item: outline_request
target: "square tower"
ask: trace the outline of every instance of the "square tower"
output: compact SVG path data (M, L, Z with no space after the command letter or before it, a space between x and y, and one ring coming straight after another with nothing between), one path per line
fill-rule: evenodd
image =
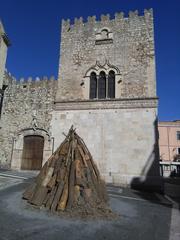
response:
M110 15L102 15L100 21L96 21L96 17L89 17L88 22L84 23L82 18L76 19L72 26L69 20L62 22L61 44L61 48L59 72L59 88L57 92L56 100L77 100L121 98L143 98L156 97L155 63L154 50L153 15L151 10L145 10L143 16L138 16L138 12L129 12L129 17L124 17L123 13L116 14L114 19L110 19Z
M152 9L144 11L144 16L139 16L137 11L133 12L129 12L129 16L125 18L123 13L116 13L114 19L110 19L110 15L102 15L100 21L96 21L96 17L88 17L88 22L83 22L82 18L76 19L72 26L69 20L62 22L61 47L58 86L52 118L51 127L55 148L60 144L63 139L63 132L67 132L71 125L73 124L88 146L99 168L102 175L106 181L120 185L127 185L131 186L138 185L160 187L158 148L157 133L157 105L158 101L156 95L155 62L153 25L153 16Z

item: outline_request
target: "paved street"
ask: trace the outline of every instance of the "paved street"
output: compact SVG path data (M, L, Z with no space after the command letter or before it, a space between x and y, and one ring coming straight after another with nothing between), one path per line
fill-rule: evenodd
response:
M62 218L40 210L28 207L25 201L21 199L23 191L30 183L34 179L29 179L30 175L19 173L17 175L28 179L19 179L7 177L8 178L3 178L4 189L2 186L2 177L0 176L1 187L0 192L0 240L17 240L21 239L32 240L47 240L69 240L67 239L78 240L84 239L88 240L92 239L105 240L105 239L112 240L142 240L180 240L180 234L179 227L180 225L180 214L178 209L172 207L172 203L160 195L140 193L140 192L109 186L108 187L108 191L110 198L110 204L112 208L119 216L116 220L83 220Z

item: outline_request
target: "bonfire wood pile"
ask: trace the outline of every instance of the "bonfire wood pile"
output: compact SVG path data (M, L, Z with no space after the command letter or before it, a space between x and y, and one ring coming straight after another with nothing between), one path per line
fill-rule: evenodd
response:
M62 211L69 210L77 211L79 210L89 212L93 211L96 212L97 210L104 211L107 201L107 196L104 182L100 179L100 174L94 162L90 153L83 140L78 136L72 126L68 134L62 143L45 164L41 170L34 183L27 189L23 195L23 198L28 200L28 203L40 207L44 207L53 211Z

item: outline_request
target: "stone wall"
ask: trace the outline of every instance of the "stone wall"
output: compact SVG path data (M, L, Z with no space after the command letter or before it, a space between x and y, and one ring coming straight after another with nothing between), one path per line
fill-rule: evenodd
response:
M100 21L96 21L96 17L89 17L87 22L83 22L83 18L76 19L72 26L69 20L62 22L61 45L61 55L59 71L59 88L56 99L57 101L62 100L85 99L89 99L89 75L90 71L98 71L102 70L107 73L111 69L115 70L116 76L116 98L156 97L154 49L153 16L152 10L145 10L143 16L139 16L137 11L129 13L129 17L124 17L123 13L119 13L115 15L115 19L110 19L110 15L102 15Z
M27 79L28 80L21 79L17 81L13 78L8 78L12 80L5 80L9 84L4 93L3 106L0 122L0 165L6 167L10 167L12 158L14 162L13 166L15 169L17 164L19 169L20 164L23 145L22 139L25 133L30 135L42 132L47 133L48 137L48 142L45 151L49 151L47 155L51 155L53 142L52 144L51 134L50 123L52 116L52 109L57 86L57 82L53 77L50 79L45 78L40 80L38 77L35 81L31 78ZM14 150L18 150L15 153ZM49 156L43 156L46 158Z
M106 181L120 185L130 185L136 177L143 181L150 176L151 182L159 176L158 167L158 160L155 148L156 145L155 126L157 111L157 100L151 98L146 106L143 102L129 100L129 103L119 101L102 102L101 105L97 102L78 102L77 105L70 102L56 104L51 123L52 131L55 141L55 148L57 148L64 138L63 133L67 133L72 124L77 129L77 133L83 138L100 170L102 175Z
M3 78L4 74L6 61L7 53L7 48L9 44L8 39L5 33L4 28L0 20L0 91L2 88L3 82Z

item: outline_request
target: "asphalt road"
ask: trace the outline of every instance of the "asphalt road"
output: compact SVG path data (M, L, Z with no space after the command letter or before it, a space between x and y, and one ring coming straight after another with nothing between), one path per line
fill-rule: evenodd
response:
M110 202L111 208L120 216L114 220L83 220L62 218L37 209L29 208L24 200L21 199L22 193L32 179L30 180L25 180L12 186L0 190L0 240L19 240L23 239L30 240L79 240L83 239L90 240L90 239L97 240L156 240L180 240L180 236L179 227L176 220L179 216L179 211L173 212L174 210L170 202L156 195L141 193L127 189L116 188L112 186L107 188L110 196Z

